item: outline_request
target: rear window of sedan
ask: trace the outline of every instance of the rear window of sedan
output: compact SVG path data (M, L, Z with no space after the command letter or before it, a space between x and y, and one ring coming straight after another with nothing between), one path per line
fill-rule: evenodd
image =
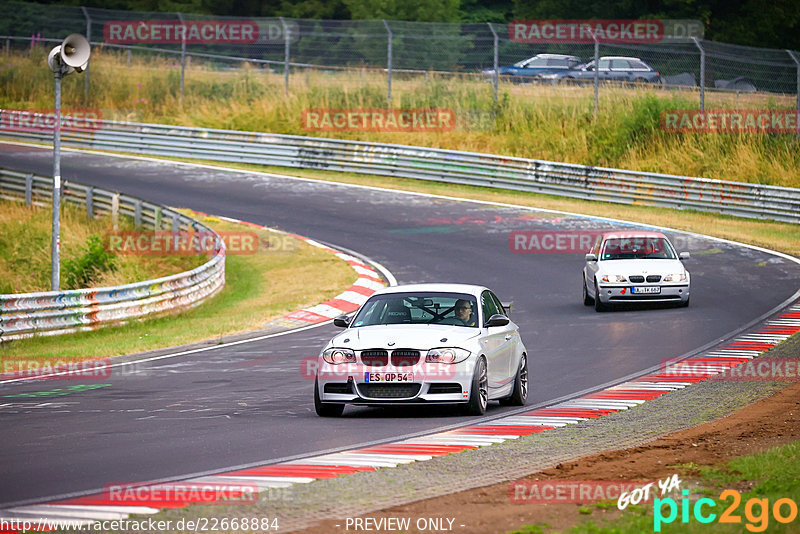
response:
M605 260L630 259L676 259L676 255L670 243L666 239L658 237L627 237L625 238L610 238L605 241L600 259Z
M475 297L469 294L451 293L426 292L422 293L392 293L373 296L364 304L352 322L352 327L397 324L437 324L467 327L477 327L478 310Z

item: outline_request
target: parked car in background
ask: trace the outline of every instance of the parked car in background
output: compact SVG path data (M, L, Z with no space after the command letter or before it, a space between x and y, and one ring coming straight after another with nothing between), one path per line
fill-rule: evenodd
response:
M656 84L662 83L659 72L638 58L630 57L607 56L599 58L598 81L609 81ZM541 79L550 80L582 82L588 82L593 80L595 75L595 62L591 61L570 69L543 73L538 75Z
M530 58L518 62L511 66L502 66L498 68L498 75L504 76L525 77L531 77L544 74L569 70L582 62L581 58L575 56L559 54L538 54ZM481 72L489 75L494 74L494 69L488 69Z

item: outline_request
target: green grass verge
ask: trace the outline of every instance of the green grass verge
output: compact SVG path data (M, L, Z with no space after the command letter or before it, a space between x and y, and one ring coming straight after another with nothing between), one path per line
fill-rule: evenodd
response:
M327 252L287 236L195 215L217 231L256 231L262 244L269 242L271 246L259 246L259 253L248 255L228 255L226 263L226 285L216 296L200 305L183 313L85 332L52 337L43 336L0 344L0 358L6 361L27 359L76 361L90 358L107 357L211 339L259 328L266 322L292 311L327 300L350 286L357 276L349 265Z
M97 47L92 54L92 77L88 103L83 102L84 75L69 76L63 82L63 108L90 108L100 110L104 118L203 127L330 137L455 149L690 176L800 187L800 143L793 134L701 134L664 132L660 125L662 111L699 108L698 92L666 90L655 87L602 87L598 115L593 115L593 88L501 83L498 102L494 103L492 85L484 78L443 77L432 73L416 76L396 76L392 83L392 103L387 102L385 74L362 71L292 73L289 96L284 96L283 75L248 66L233 71L220 71L200 58L193 58L185 73L185 96L179 97L180 71L174 58L135 56L129 65L123 53ZM456 117L456 130L440 132L315 132L302 123L303 110L325 108L339 109L388 107L411 109L430 108L452 109ZM47 109L52 107L52 75L44 65L48 47L34 47L31 51L11 53L0 70L0 107L14 109ZM793 95L707 93L706 109L794 109Z
M789 518L792 509L796 510L800 500L800 440L757 454L744 456L731 461L721 468L691 466L692 471L699 474L700 490L693 490L688 497L689 512L687 521L683 522L682 513L684 505L681 499L676 499L676 518L670 523L660 525L660 531L668 534L675 533L701 534L713 531L725 533L758 532L782 533L797 532L800 521L796 515L790 523L781 523L775 517L774 504L781 499L790 499L794 505L783 502L778 510L782 517ZM569 530L573 534L613 534L653 532L655 527L653 506L627 507L619 518L603 522L587 521ZM714 504L706 502L702 508L702 515L707 517L714 513L715 519L708 523L700 523L693 514L698 498L710 498ZM739 518L738 523L720 523L721 516L728 508L732 519ZM724 490L734 489L740 493L740 502L736 502L733 496L723 495ZM669 517L669 506L663 505L663 516ZM683 488L688 487L684 479Z

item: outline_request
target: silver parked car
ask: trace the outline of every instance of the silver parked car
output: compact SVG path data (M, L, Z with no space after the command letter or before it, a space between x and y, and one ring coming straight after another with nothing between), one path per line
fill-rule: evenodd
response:
M671 302L688 307L690 299L690 275L681 261L689 258L689 252L676 253L672 244L663 233L651 231L621 231L607 233L598 237L590 252L585 257L585 264L582 275L584 305L593 305L597 311L603 311L614 303Z
M662 82L659 72L638 58L631 57L607 56L599 58L598 78L600 82L607 81L660 84ZM589 83L594 80L595 72L595 62L591 61L567 70L539 74L540 79L580 83L580 82Z
M374 406L441 403L457 405L469 415L484 414L488 400L499 400L502 404L525 405L528 391L527 353L517 327L509 318L504 306L493 292L484 287L458 284L416 284L384 288L372 295L352 317L340 316L333 323L346 329L330 340L319 355L314 393L315 409L319 416L340 416L346 404Z

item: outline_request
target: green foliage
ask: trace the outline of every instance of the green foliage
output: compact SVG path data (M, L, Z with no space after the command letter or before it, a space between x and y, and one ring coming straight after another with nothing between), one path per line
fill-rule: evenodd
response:
M116 266L115 255L105 249L102 239L96 235L91 235L87 240L83 252L80 256L63 261L64 289L77 289L89 286L91 281L100 274L104 272L114 270Z
M437 2L430 2L426 0L344 0L344 4L348 7L352 19L361 20L371 20L378 19L431 22L459 22L459 0L441 0Z

